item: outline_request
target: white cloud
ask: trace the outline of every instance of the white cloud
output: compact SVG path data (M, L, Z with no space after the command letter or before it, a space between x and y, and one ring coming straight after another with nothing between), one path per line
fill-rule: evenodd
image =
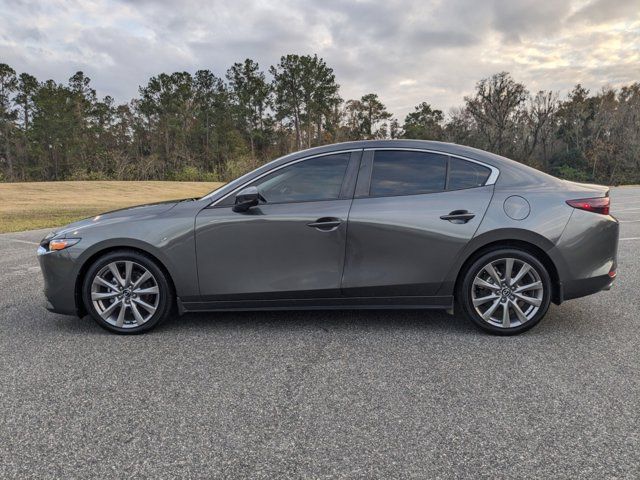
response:
M578 81L591 90L640 80L640 10L636 0L488 0L481 2L470 0L353 1L329 0L214 1L200 0L171 1L63 0L32 1L0 0L3 15L0 25L0 62L7 62L19 72L28 71L39 78L66 81L77 69L86 72L100 95L112 94L119 101L126 101L137 95L138 87L156 73L207 68L221 77L232 63L251 56L266 70L285 53L319 53L335 70L343 98L357 97L375 91L399 119L424 100L445 111L461 103L464 95L471 93L478 79L505 69L533 90L554 89L565 93Z

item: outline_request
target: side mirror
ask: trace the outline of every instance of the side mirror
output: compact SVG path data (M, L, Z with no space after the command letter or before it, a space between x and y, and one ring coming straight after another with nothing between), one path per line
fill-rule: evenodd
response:
M248 211L252 207L257 206L261 200L264 201L264 199L255 186L251 186L242 190L236 195L235 200L235 204L232 209L235 212L244 212Z

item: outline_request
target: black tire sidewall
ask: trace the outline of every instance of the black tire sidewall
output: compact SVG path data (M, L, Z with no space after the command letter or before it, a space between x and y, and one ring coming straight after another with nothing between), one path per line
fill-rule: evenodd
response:
M116 250L108 253L98 258L88 269L84 277L82 289L82 296L86 310L93 319L102 327L112 332L123 334L135 334L145 332L153 328L164 319L168 316L172 305L172 292L171 287L167 279L167 274L159 267L155 261L148 256L132 250ZM157 281L160 293L160 298L157 310L151 318L141 326L132 328L123 328L112 325L104 320L95 309L91 300L91 287L94 277L103 267L112 262L129 260L138 263L150 271Z
M475 324L483 330L498 335L512 335L524 332L537 325L547 313L551 300L551 279L547 269L534 255L523 250L511 248L501 248L484 253L472 262L466 270L458 292L459 303L467 317ZM472 303L471 290L474 278L481 269L490 262L501 258L514 258L522 260L533 266L539 272L544 289L542 303L536 315L525 324L507 329L500 328L485 322L475 310Z

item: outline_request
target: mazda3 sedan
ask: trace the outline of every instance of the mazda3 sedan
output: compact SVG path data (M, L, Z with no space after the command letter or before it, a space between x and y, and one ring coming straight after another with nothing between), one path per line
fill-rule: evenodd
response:
M38 251L49 310L64 314L89 315L103 327L118 333L139 333L153 328L176 309L178 313L229 310L383 308L455 309L483 329L496 334L518 334L539 323L551 304L609 289L615 277L619 224L609 213L609 188L563 181L506 158L471 148L439 142L394 140L351 142L309 149L279 158L200 198L151 204L107 213L62 227L43 238Z

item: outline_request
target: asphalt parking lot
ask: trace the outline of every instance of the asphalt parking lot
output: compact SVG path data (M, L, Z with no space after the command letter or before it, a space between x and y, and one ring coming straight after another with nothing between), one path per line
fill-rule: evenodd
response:
M184 478L640 478L640 186L612 190L613 212L622 222L617 283L611 291L553 306L541 325L519 337L499 338L481 333L463 319L440 313L416 311L347 311L202 314L172 319L147 335L126 337L108 334L90 320L58 315L43 310L42 280L35 255L36 244L46 231L0 234L0 478L102 478L113 477Z

